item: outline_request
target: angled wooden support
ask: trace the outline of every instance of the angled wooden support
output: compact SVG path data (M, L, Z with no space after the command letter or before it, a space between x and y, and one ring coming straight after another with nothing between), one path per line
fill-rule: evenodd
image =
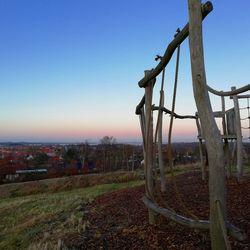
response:
M139 117L141 130L143 142L143 153L144 159L146 158L145 155L145 142L146 126L145 116L144 107L142 107L141 110ZM145 168L144 170L144 175L145 173Z
M175 50L188 36L189 34L189 23L187 23L183 29L179 32L168 46L160 62L156 67L156 68L151 71L147 76L145 75L143 79L142 79L138 82L139 87L145 87L149 82L151 80L157 77L170 61ZM201 6L202 19L203 19L212 11L213 7L212 3L209 1L207 2Z

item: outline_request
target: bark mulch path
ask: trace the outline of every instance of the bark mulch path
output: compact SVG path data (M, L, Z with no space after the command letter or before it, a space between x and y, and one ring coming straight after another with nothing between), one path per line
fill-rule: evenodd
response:
M86 228L82 233L65 240L65 244L72 249L176 249L195 250L210 249L210 241L208 232L195 231L186 227L177 224L160 216L158 226L152 226L148 224L148 217L147 210L141 200L145 192L143 186L133 188L117 191L103 195L98 198L90 204L83 204L84 217ZM232 223L245 231L248 237L244 242L236 241L230 237L229 239L233 249L241 249L245 250L250 249L250 177L246 177L240 184L234 179L228 180L227 185L228 220ZM175 177L181 198L186 207L190 211L200 219L207 219L209 215L208 188L208 183L201 181L200 173L195 172L180 175ZM188 216L176 197L176 193L170 180L167 188L168 192L167 197L161 198L159 202L163 204L166 200L169 207L174 208L176 212Z

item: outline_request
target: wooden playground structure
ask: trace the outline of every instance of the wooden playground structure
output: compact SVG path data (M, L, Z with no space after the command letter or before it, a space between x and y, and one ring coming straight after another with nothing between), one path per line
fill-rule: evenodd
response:
M200 0L188 0L189 12L189 21L182 30L178 29L173 39L168 46L163 56L157 56L155 60L160 60L159 64L152 70L146 70L144 78L139 81L138 86L145 89L145 94L136 108L136 114L139 116L143 141L144 156L145 188L146 192L143 201L148 208L149 216L149 222L155 224L158 213L176 222L189 227L204 230L209 230L211 239L211 247L218 250L231 249L228 239L228 234L240 241L246 238L245 233L233 225L227 220L226 195L226 190L225 186L226 176L231 177L232 154L236 151L237 165L237 177L239 181L242 177L243 173L243 156L241 124L240 109L238 100L244 98L249 99L250 95L246 94L241 96L241 94L250 90L250 84L237 89L234 87L229 91L218 91L208 86L206 82L206 77L203 51L202 32L202 20L212 11L213 7L211 1L201 5ZM205 179L205 157L207 158L209 174L209 188L210 216L209 220L199 220L197 217L189 218L178 214L168 207L162 207L157 204L156 197L157 196L155 186L157 175L155 170L157 165L160 171L161 193L167 192L166 188L165 165L163 161L163 154L162 149L163 139L163 113L170 114L170 121L168 133L168 150L169 168L173 170L172 149L171 145L173 124L174 118L179 119L194 119L197 125L202 174L202 178ZM179 115L175 113L175 107L178 77L180 54L180 44L189 36L189 42L193 87L194 96L196 103L197 113L193 115ZM165 70L173 55L177 49L175 77L172 98L172 106L170 110L164 107L164 84ZM152 104L153 91L156 83L156 77L161 74L161 84L159 102L158 106ZM221 110L214 112L211 106L209 92L221 98ZM226 110L225 103L225 97L233 99L233 108ZM222 122L222 131L219 131L215 118L220 118ZM153 112L157 111L157 119L155 129L153 125ZM232 141L236 142L236 149L230 147ZM243 119L250 119L249 114L249 105L247 105L248 109L248 117Z
M225 164L227 172L227 177L231 177L232 173L232 169L231 168L235 159L236 160L237 177L239 182L243 175L243 142L242 129L250 129L250 113L249 102L250 94L241 95L237 94L238 93L246 92L249 86L247 85L241 88L237 89L235 87L231 87L231 91L226 92L222 91L218 91L214 89L209 86L207 86L209 92L221 98L221 110L213 112L213 116L216 118L220 118L221 122L222 131L221 132L221 137L223 141L225 158ZM205 165L206 159L204 159L204 154L206 157L206 152L204 153L202 149L203 142L205 139L203 134L198 112L196 114L196 122L198 134L199 146L201 163L202 177L203 181L205 178ZM232 100L233 108L227 109L226 111L225 100L226 96ZM240 109L239 100L240 99L247 99L247 106ZM240 110L243 109L247 109L247 117L241 118ZM248 120L248 127L242 127L241 120ZM231 141L231 147L229 146Z

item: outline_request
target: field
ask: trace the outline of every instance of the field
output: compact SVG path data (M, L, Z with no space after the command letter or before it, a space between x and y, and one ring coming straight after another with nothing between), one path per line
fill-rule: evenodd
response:
M147 210L141 200L145 192L143 180L138 180L140 175L136 174L117 173L117 175L108 174L96 177L95 181L77 181L81 177L63 179L45 180L37 183L15 184L10 188L9 197L0 199L0 249L186 249L210 249L209 233L190 230L161 217L157 226L148 225ZM202 182L199 171L185 167L178 167L175 172L178 188L182 201L189 210L201 219L207 219L209 215L208 196L208 189L207 182ZM250 232L250 179L248 175L240 184L233 178L227 182L228 194L228 216L230 221L245 231L249 236ZM159 202L172 208L181 214L189 216L176 198L176 191L173 187L170 177L168 179L167 196L160 198ZM229 238L234 249L246 250L250 248L249 238L242 243ZM94 185L101 181L108 184ZM7 193L2 192L2 196L6 197ZM3 185L2 191L7 189ZM29 190L26 185L30 186Z

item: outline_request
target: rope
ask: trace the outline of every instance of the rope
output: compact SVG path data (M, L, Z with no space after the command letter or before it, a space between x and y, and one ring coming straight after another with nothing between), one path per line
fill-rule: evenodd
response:
M227 236L227 231L225 225L225 223L222 212L221 204L219 200L214 201L216 202L216 203L218 214L220 226L223 234L224 241L226 245L227 250L231 250L231 246Z
M180 45L177 48L177 52L176 67L175 78L173 94L172 104L172 108L170 116L170 121L168 137L168 157L170 162L170 166L171 172L172 174L173 167L172 158L173 160L172 151L172 144L171 146L172 134L173 122L175 107L176 98L177 88L178 75L179 63Z
M156 124L154 146L154 155L156 155L156 150L157 139L158 137L158 142L159 144L159 140L158 135L159 137L159 130L160 118L162 124L162 118L164 106L164 92L165 74L165 67L162 72L162 77L160 93L159 107L158 112L157 122ZM174 211L174 210L169 207L162 194L161 192L158 196L160 200L169 210ZM156 60L161 59L161 57L157 55ZM162 147L161 149L157 148L159 149L157 150L162 150ZM156 157L155 159L155 164L156 162ZM161 125L161 129L162 131L162 127Z
M168 151L169 164L171 172L171 176L174 187L177 197L178 200L180 204L187 213L192 217L196 219L198 219L192 212L188 210L181 197L176 181L174 177L173 166L172 144L172 132L174 115L176 99L177 87L178 77L179 65L180 49L180 45L178 45L177 50L176 68L175 73L175 77L173 95L172 104L172 108L170 116L170 121L168 137L168 148L167 153Z

